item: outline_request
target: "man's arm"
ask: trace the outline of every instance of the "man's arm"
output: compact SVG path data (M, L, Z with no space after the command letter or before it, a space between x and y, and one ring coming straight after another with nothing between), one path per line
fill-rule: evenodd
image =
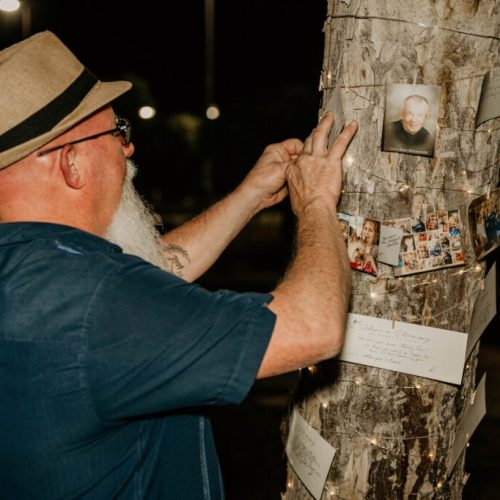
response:
M165 257L169 263L173 273L181 275L186 280L191 281L199 277L215 262L222 252L254 215L263 209L271 206L283 200L288 192L286 185L286 170L289 163L302 149L302 142L297 139L291 139L268 146L253 168L238 188L223 199L190 221L163 236L166 245Z
M282 373L335 356L342 346L350 293L350 266L336 210L341 191L342 179L341 159L357 128L355 122L347 126L333 144L331 150L327 150L328 133L333 122L333 115L327 114L320 122L317 128L306 141L302 153L288 168L287 175L292 205L298 219L295 258L281 283L271 294L275 297L268 307L276 314L277 318L271 339L258 373L259 378Z

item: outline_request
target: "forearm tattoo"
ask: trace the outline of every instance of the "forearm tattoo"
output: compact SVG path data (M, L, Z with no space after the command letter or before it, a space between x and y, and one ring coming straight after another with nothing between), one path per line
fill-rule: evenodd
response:
M164 248L164 252L166 261L166 267L169 272L177 276L182 277L183 273L183 269L191 262L188 254L186 250L182 247L178 245L172 244L166 244Z

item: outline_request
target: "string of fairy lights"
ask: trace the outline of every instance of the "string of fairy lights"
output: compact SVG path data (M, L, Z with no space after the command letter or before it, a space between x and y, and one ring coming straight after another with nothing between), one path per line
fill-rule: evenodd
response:
M454 208L461 211L471 198L486 195L489 199L491 186L495 179L498 160L493 161L481 169L461 168L458 173L445 169L441 179L430 181L427 185L411 185L407 182L388 178L375 172L374 164L369 168L361 168L350 154L343 157L346 169L354 168L360 172L394 188L366 190L344 188L342 194L378 196L418 194L427 191L437 191L463 194L467 201ZM493 33L476 33L452 28L447 26L385 16L346 14L335 15L329 11L327 18L327 25L334 22L346 22L351 24L345 26L346 35L340 51L342 60L346 45L354 36L355 22L359 20L366 22L379 21L408 24L424 30L440 30L461 36L488 39L494 42L500 41L500 37ZM373 300L382 297L421 287L431 287L439 282L438 278L430 273L423 278L421 274L410 276L381 275L367 278L362 285L369 284L368 291L355 291L352 295L356 297L368 296ZM325 29L327 35L325 61L320 80L320 90L327 91L337 87L368 103L376 109L384 109L381 104L363 94L360 90L376 87L385 87L384 83L359 84L349 84L345 75L342 84L334 80L330 67L331 59L330 54L333 28ZM370 434L362 432L347 420L344 430L330 431L337 434L360 439L369 446L388 451L395 450L395 444L407 441L426 440L430 443L440 436L437 432L424 435L386 435L374 432ZM354 388L385 391L389 390L418 391L431 390L436 384L416 382L410 385L385 386L369 383L361 377L337 379L335 384L348 384ZM420 315L399 315L399 319L409 323L419 323L443 316L476 298L479 292L476 290L462 295L460 300L452 306L438 313L427 313ZM486 142L489 143L493 135L500 127L489 127L463 128L438 122L437 130L465 133L471 133L473 137L487 135ZM458 76L452 80L443 80L425 84L442 86L451 82L483 78L485 73L475 73ZM461 276L467 273L482 273L484 268L479 262L471 266L446 274L446 277ZM331 484L327 480L323 489L331 499L339 499L339 487ZM405 287L395 287L381 291L375 288L383 282L395 281L404 282ZM491 172L487 179L473 188L468 182L469 178ZM313 392L313 396L324 411L328 410L331 402ZM447 473L442 475L433 485L437 491L441 490L448 479ZM430 449L426 456L431 465L436 459L435 450ZM313 365L305 369L309 376L314 376L318 368ZM291 476L287 482L287 490L294 489L294 480ZM436 491L432 491L427 494L422 494L420 498L432 497ZM469 405L474 403L476 391L469 398ZM471 368L471 363L466 361L465 372ZM463 485L468 481L469 474L463 476ZM392 315L393 325L397 315L393 311ZM480 287L484 288L484 276ZM418 78L415 72L414 85ZM359 210L355 210L354 215L359 215ZM320 429L309 423L312 428Z
M419 441L426 440L431 444L433 439L440 437L440 433L434 433L415 435L394 435L396 434L385 435L381 433L374 432L370 434L361 431L349 421L345 421L344 425L350 428L349 430L329 430L330 434L349 437L350 439L359 438L368 446L373 447L387 451L392 451L399 449L395 444L410 441ZM335 382L338 384L348 384L352 386L369 390L398 391L402 390L415 392L433 390L434 386L429 383L424 383L416 382L410 385L377 385L364 382L363 378L358 376L353 379L340 379ZM330 400L320 397L317 393L313 393L312 397L323 410L327 410L331 404ZM436 453L431 449L424 456L431 465L436 458ZM338 494L338 487L325 485L325 490L332 496ZM438 490L442 488L446 481L446 476L444 475L434 484ZM317 367L313 365L307 368L307 373L314 376L317 372ZM476 396L476 390L468 397L470 406L474 404ZM293 479L289 479L287 483L287 488L291 489L294 485ZM310 426L317 431L321 431L321 428L309 422ZM466 363L465 370L470 370L470 364ZM469 475L465 475L464 480L467 481ZM469 447L468 441L465 448Z

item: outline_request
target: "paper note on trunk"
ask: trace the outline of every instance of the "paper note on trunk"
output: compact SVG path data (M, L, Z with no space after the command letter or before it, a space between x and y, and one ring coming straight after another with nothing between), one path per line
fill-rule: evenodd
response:
M486 402L485 391L486 373L482 378L476 389L473 401L465 411L458 427L456 434L450 462L449 470L450 474L473 433L486 413Z
M356 314L350 313L348 317L344 347L338 358L341 360L410 374L460 385L464 366L467 341L467 334L459 332L440 329Z
M486 121L500 116L500 68L498 68L493 71L488 72L484 77L478 111L476 118L476 127Z
M400 245L404 233L402 229L398 227L392 227L382 224L380 227L380 231L379 248L377 260L392 266L399 266Z
M484 289L477 295L472 318L469 330L469 334L467 346L467 352L466 356L468 357L473 348L486 328L497 313L496 302L496 264L494 263L484 280Z
M328 473L336 451L321 435L310 426L297 410L294 410L293 417L290 427L286 448L286 453L289 461L297 475L316 500L320 499Z

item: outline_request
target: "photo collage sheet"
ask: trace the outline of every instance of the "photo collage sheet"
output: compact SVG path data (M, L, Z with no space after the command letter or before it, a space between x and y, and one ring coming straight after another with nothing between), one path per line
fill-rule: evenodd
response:
M338 216L348 253L351 268L376 276L378 275L379 261L379 256L387 252L389 246L392 246L393 262L383 259L385 263L392 264L394 268L394 275L398 276L430 271L442 268L464 265L465 261L462 239L462 228L459 210L441 210L435 213L428 213L415 218L409 218L394 219L381 222L372 219L341 213ZM383 237L386 227L394 230L389 238Z
M462 228L458 210L441 210L436 213L430 213L418 218L410 218L385 221L384 225L400 228L403 233L400 244L398 267L395 271L395 275L403 275L434 270L441 268L461 265L465 263L462 241Z

